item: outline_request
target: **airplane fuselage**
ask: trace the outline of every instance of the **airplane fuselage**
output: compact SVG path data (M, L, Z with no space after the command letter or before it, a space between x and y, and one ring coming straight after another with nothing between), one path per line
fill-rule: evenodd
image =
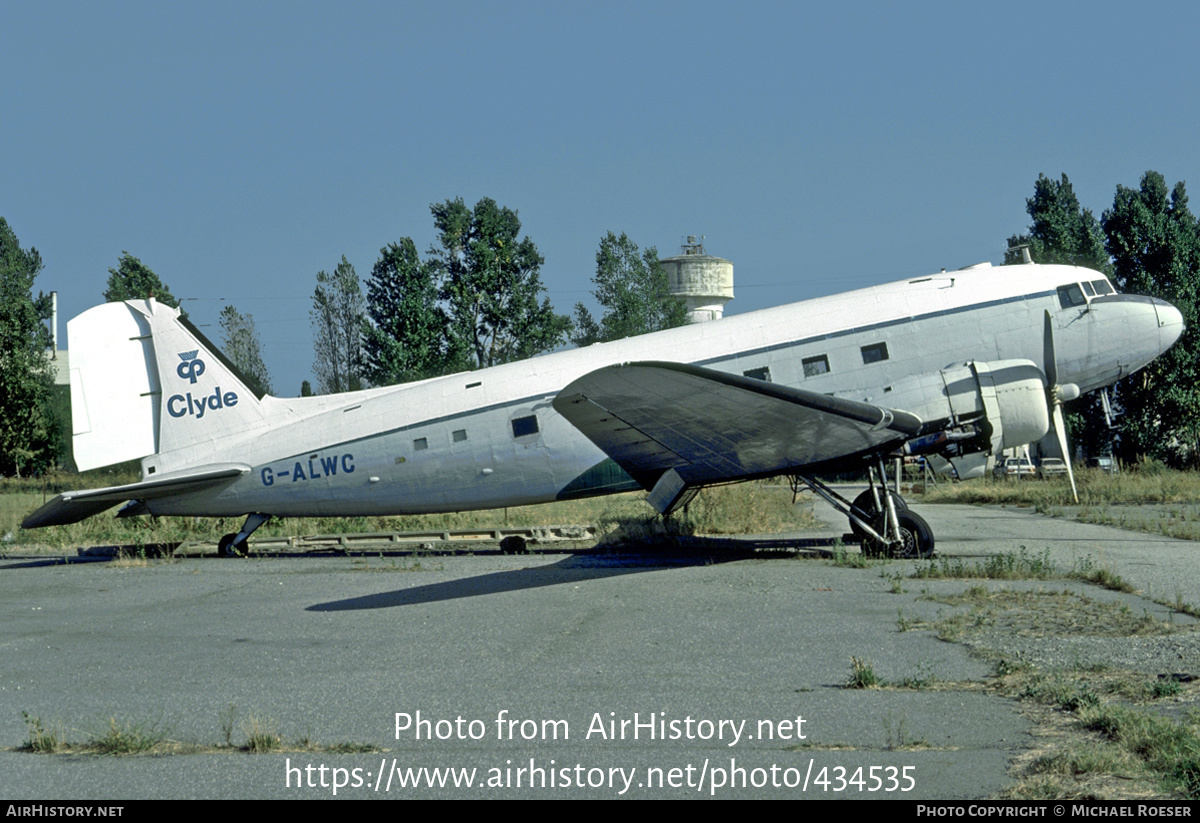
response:
M213 428L202 448L165 449L143 461L144 474L174 472L212 462L215 453L251 466L251 471L223 489L148 500L151 513L235 516L254 511L280 516L397 514L502 507L634 489L637 485L550 405L558 391L577 377L604 366L636 360L674 361L921 414L925 399L905 388L909 381L963 361L1025 360L1042 363L1044 312L1051 312L1058 342L1059 378L1089 392L1145 365L1172 343L1182 329L1178 311L1161 301L1114 294L1100 273L1071 267L1026 265L999 268L979 267L902 281L412 384L313 398L262 398L262 415L236 430L215 424L243 401L235 388L208 381L182 364L162 385L165 408L177 426Z

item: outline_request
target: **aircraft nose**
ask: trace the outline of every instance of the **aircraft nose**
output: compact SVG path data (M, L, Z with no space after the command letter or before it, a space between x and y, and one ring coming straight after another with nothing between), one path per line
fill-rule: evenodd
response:
M1181 312L1174 306L1166 301L1157 298L1153 300L1158 322L1160 346L1160 351L1166 351L1177 341L1184 331L1184 322Z

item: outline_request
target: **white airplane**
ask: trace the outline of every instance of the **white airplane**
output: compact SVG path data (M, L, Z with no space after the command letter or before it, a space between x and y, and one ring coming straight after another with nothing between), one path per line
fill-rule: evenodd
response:
M148 299L109 303L88 310L68 323L75 460L81 470L140 458L143 480L124 486L62 493L25 518L25 529L75 522L125 502L118 515L247 516L241 530L220 540L221 555L245 553L249 535L270 517L384 515L496 508L645 488L649 502L665 515L682 505L703 485L791 474L847 516L869 552L929 557L935 542L927 524L881 483L884 459L897 454L941 455L965 472L991 454L1043 438L1054 419L1063 445L1061 402L1130 375L1170 347L1183 331L1181 313L1164 300L1117 294L1104 275L1082 268L1033 264L999 267L983 264L470 372L352 393L304 398L256 396L222 355L177 310ZM840 497L814 475L867 468L872 486L853 502Z

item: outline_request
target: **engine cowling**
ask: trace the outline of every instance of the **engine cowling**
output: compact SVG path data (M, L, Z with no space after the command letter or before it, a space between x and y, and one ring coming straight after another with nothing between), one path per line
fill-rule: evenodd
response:
M958 396L951 395L955 413L961 416L967 409L982 410L990 428L991 453L997 455L1003 450L1017 447L1039 440L1046 435L1050 427L1049 410L1046 399L1046 384L1044 374L1030 361L975 361L960 368L974 376L975 389Z
M886 397L889 405L912 412L947 431L972 432L971 436L960 435L952 439L955 453L982 452L998 455L1001 451L1039 440L1050 430L1050 416L1046 393L1046 377L1035 364L1027 360L999 360L995 361L974 361L948 367L894 387Z

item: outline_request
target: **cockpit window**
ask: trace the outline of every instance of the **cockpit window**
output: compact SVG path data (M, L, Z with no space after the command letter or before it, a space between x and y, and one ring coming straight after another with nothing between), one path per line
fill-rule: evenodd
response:
M1090 285L1094 287L1097 295L1103 295L1115 293L1114 289L1106 279L1101 279L1099 280L1091 281Z
M1084 282L1080 285L1082 285L1083 290L1088 297L1092 297L1096 295L1094 288L1090 282Z
M1061 307L1065 309L1086 304L1087 301L1082 290L1078 284L1070 284L1058 287L1057 292L1060 302Z

